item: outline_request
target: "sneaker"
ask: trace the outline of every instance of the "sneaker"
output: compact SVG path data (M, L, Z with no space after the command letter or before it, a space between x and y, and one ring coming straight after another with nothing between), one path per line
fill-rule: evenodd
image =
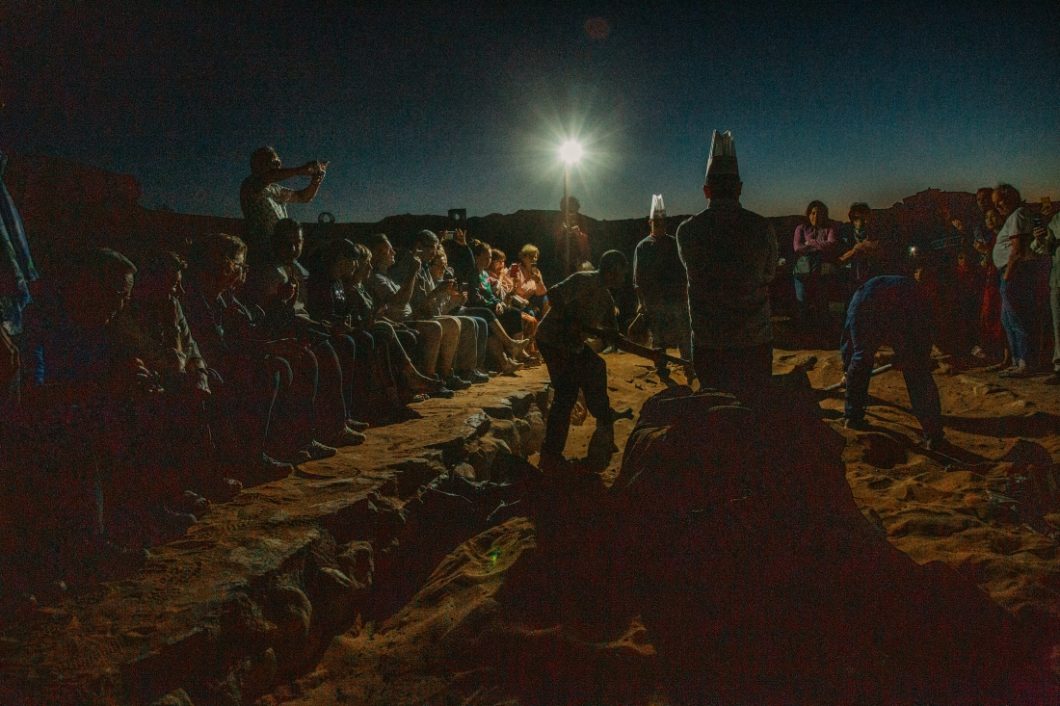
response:
M467 380L472 384L481 384L489 382L490 378L487 374L477 370L470 371L461 373L460 377Z
M1014 366L999 373L999 377L1010 378L1023 378L1032 374L1028 366L1024 364L1020 365Z
M300 449L297 455L305 461L315 461L333 457L337 452L336 448L320 443L319 441L313 440Z
M1054 371L1052 374L1043 380L1044 384L1049 385L1060 385L1060 371Z
M460 377L453 373L445 378L444 383L446 387L452 390L463 390L468 388L471 386L471 382Z
M360 445L365 442L366 437L363 433L354 430L346 426L333 437L328 440L328 445L334 447L344 447Z
M369 428L370 424L366 422L360 421L351 418L346 420L346 426L351 429L358 432L362 432Z
M254 468L246 470L243 475L243 481L251 484L269 482L287 477L294 469L294 464L276 459L263 452L258 463ZM298 461L303 460L298 457Z
M862 418L845 418L844 423L844 427L848 429L863 431L870 429L870 425Z

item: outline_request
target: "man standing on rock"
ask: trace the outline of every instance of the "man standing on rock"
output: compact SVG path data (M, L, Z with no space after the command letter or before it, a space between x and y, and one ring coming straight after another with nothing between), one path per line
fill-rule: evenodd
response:
M562 457L569 430L570 416L580 391L584 392L587 408L596 420L596 427L589 446L589 460L595 465L609 459L614 450L613 413L608 396L606 366L602 358L584 343L588 335L600 335L616 341L619 335L615 314L615 305L609 290L624 283L628 265L626 258L620 251L610 250L602 255L597 270L575 272L549 289L551 307L540 323L536 338L539 350L549 371L554 397L548 415L539 466L545 473L568 470L571 464Z
M633 273L633 283L637 293L639 305L647 318L654 346L664 348L675 346L679 348L681 357L687 360L692 360L692 345L690 328L687 289L687 278L678 253L676 238L666 232L665 210L662 195L653 195L649 219L650 235L639 242L634 252ZM694 376L694 371L689 369L684 372L689 380Z
M701 387L751 394L768 386L772 371L772 329L770 317L769 285L775 275L778 252L775 233L766 219L741 207L739 200L742 188L732 133L714 131L703 191L709 207L679 225L676 236L679 253L687 274L694 366Z
M903 372L912 408L924 432L923 445L929 450L936 449L943 441L940 400L938 390L931 374L932 325L933 319L931 305L914 280L900 276L879 276L869 280L855 292L849 305L841 345L841 353L846 375L845 424L847 428L862 430L869 428L864 418L869 385L876 351L884 344L890 344L895 354L895 363Z
M250 159L251 173L242 183L240 191L240 202L245 221L245 239L248 249L248 259L257 265L271 255L271 241L276 224L287 217L287 203L309 203L316 195L324 178L328 163L321 161L308 162L300 167L284 168L276 150L271 147L261 147L253 152ZM283 186L279 182L301 175L310 176L310 183L303 189L296 191Z

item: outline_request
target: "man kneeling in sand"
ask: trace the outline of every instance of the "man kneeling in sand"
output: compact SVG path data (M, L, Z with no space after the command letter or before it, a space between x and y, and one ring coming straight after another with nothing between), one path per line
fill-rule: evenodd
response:
M895 363L903 372L913 411L924 432L923 444L929 451L938 448L944 441L939 393L931 374L932 324L931 306L913 279L900 276L878 276L869 280L855 292L849 305L841 345L847 387L845 409L846 427L861 430L869 428L864 417L875 352L884 344L891 344L895 354Z
M617 340L619 335L615 314L615 305L608 288L619 286L624 282L628 266L626 257L620 251L610 250L601 255L598 270L575 272L551 288L549 293L551 308L540 323L536 338L539 350L547 367L555 394L549 411L539 465L543 472L568 470L570 465L562 455L567 439L571 414L580 390L584 392L587 408L596 420L596 428L589 449L589 460L593 466L606 463L615 449L613 429L615 414L611 408L607 388L606 366L602 358L585 344L587 335L602 335Z

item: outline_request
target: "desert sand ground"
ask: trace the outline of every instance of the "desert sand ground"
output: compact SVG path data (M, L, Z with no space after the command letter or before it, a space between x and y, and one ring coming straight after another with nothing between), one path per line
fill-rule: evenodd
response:
M867 418L874 428L861 432L841 428L842 392L821 393L821 415L845 437L846 477L864 516L884 532L891 543L920 564L939 559L955 569L1025 624L1040 625L1052 639L1041 656L1045 680L1011 702L1060 703L1060 565L1057 561L1059 517L1060 395L1037 379L1006 380L984 370L954 371L944 365L936 372L950 447L939 453L918 448L919 427L911 412L901 373L892 370L873 379ZM655 683L652 638L638 621L610 632L589 625L543 624L505 613L497 594L535 542L535 527L528 518L514 517L460 545L441 562L411 600L380 623L358 621L354 628L334 638L313 671L260 699L260 704L531 704L539 701L514 686L562 672L565 679L584 682L572 691L577 703L673 704L663 684ZM607 355L613 406L639 409L644 400L665 387L649 364L624 353ZM838 381L843 373L835 350L776 350L775 373L804 369L817 390ZM592 421L573 428L566 454L584 455ZM616 424L616 442L621 449L635 422L620 419ZM604 486L614 480L623 459L618 453L602 476Z

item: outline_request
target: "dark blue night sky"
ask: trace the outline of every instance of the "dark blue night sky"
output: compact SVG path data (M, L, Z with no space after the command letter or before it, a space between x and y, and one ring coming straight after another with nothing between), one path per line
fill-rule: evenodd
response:
M557 207L562 185L555 148L566 133L581 136L589 154L573 178L585 214L608 219L646 216L652 193L664 193L670 214L699 211L706 152L712 128L734 130L745 184L744 204L769 216L801 212L810 199L822 198L839 217L853 199L881 207L928 186L959 191L1010 180L1030 199L1060 195L1060 3L815 2L812 12L793 3L640 3L632 10L605 3L416 3L252 3L118 2L81 4L0 0L0 90L8 106L0 118L0 145L13 152L57 155L137 176L145 186L144 204L191 212L238 216L238 191L252 148L272 143L289 165L320 157L332 163L318 201L295 214L307 220L328 209L342 221L372 221L394 213L444 213L449 207L466 207L471 215Z

